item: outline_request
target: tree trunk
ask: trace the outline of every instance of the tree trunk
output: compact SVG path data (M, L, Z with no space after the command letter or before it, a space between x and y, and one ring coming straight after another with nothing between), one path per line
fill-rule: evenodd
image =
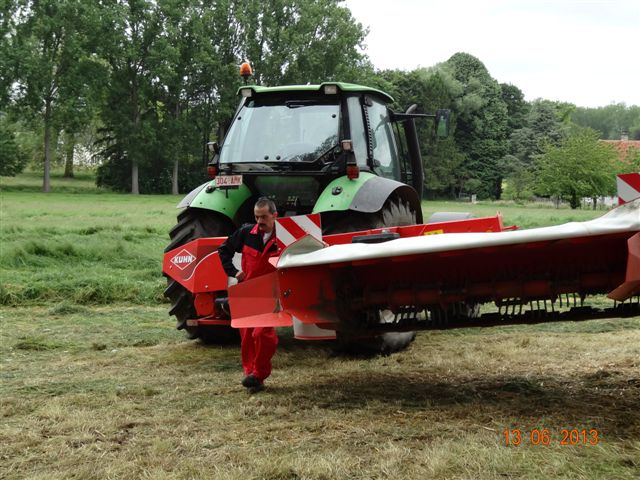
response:
M66 133L65 138L65 161L64 178L74 178L74 172L73 168L74 166L73 162L74 158L75 140L75 135L71 133Z
M132 161L131 180L131 192L134 196L139 194L138 169L138 164L136 161Z
M47 193L50 192L50 176L51 154L51 99L46 99L44 122L44 165L43 188L43 192Z
M181 148L176 148L176 143L175 140L172 144L173 148L171 149L175 158L173 166L172 179L172 186L171 193L176 196L179 192L178 178L179 172L179 160L178 160L180 153L176 150L181 150ZM176 98L176 102L174 112L174 116L175 126L180 124L179 120L181 111L180 110L180 103L179 98Z
M580 202L576 193L572 193L571 195L570 202L570 208L572 209L576 209L580 206Z
M138 96L137 79L134 72L132 97L133 117L133 136L129 136L128 155L132 162L131 179L131 194L135 195L139 195L139 180L138 176L139 170L139 166L138 162L140 158L140 125L141 121L140 116L140 107L138 103Z
M593 203L593 210L596 210L597 204L597 197L593 196L595 197L592 197Z
M202 121L202 130L201 130L203 142L202 143L202 157L203 167L206 169L209 162L209 155L210 153L207 144L210 140L210 133L212 128L211 123L211 100L209 95L205 102L204 117Z
M495 198L496 200L500 200L501 199L502 191L502 177L500 177L495 180L494 189Z
M174 162L173 168L172 181L172 194L175 195L179 194L178 175L179 160L178 162L177 158Z

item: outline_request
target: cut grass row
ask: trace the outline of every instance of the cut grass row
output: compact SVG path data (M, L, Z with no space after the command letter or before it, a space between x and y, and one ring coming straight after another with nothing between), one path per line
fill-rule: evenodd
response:
M3 177L0 187L0 305L13 306L34 305L66 301L83 305L122 303L154 305L162 301L162 293L165 283L161 273L162 253L168 242L168 232L175 222L176 208L179 198L174 196L137 196L109 193L97 190L91 183L89 173L80 179L66 180L58 176L53 179L53 193L45 194L33 189L37 175L28 173L14 179ZM437 211L469 211L478 216L495 215L497 211L503 212L505 224L515 224L525 228L590 219L602 213L588 210L557 209L547 206L526 207L509 204L464 204L452 202L423 202L425 218Z
M168 232L175 220L177 198L169 196L144 196L136 197L118 194L70 194L66 193L4 192L0 193L2 207L0 213L0 275L2 280L0 288L0 304L10 306L33 305L66 301L84 305L117 303L156 304L162 301L162 291L165 283L161 273L162 254L168 240Z
M96 186L95 169L91 168L75 167L74 178L64 178L64 170L59 167L55 167L51 169L50 178L50 183L54 192L59 193L108 193L107 189L101 189ZM27 169L22 173L14 177L0 177L0 190L7 192L29 192L36 193L41 192L43 184L43 172L31 169Z

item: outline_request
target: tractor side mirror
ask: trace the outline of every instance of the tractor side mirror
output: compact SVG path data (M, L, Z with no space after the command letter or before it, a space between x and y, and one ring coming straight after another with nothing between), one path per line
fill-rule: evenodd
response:
M435 128L437 137L441 138L445 138L449 136L449 127L451 111L447 109L439 109L436 111Z

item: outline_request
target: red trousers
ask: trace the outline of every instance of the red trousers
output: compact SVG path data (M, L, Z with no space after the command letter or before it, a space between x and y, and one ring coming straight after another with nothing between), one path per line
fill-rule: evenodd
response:
M255 328L240 328L241 344L241 355L243 368L246 375L253 375L262 381L270 375L272 367L271 360L275 353L278 342L278 338L274 327L257 327Z

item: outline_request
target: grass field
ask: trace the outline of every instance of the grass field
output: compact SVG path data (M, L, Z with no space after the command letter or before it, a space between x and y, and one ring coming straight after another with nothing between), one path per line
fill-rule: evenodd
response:
M284 329L267 392L249 397L239 383L241 375L238 347L207 347L184 338L167 315L162 293L161 259L178 197L120 195L95 190L89 173L73 181L53 177L53 194L40 194L37 173L0 181L0 333L1 371L0 478L60 479L217 478L295 479L376 478L640 478L640 318L422 333L408 350L394 356L366 359L333 357L329 344L296 343ZM424 204L425 215L437 210L473 211L477 216L502 211L506 222L528 227L594 218L599 212L487 204L471 205L439 202ZM563 430L586 431L574 445L562 445ZM521 445L505 445L504 430L521 432ZM547 429L550 445L534 444L537 432Z

